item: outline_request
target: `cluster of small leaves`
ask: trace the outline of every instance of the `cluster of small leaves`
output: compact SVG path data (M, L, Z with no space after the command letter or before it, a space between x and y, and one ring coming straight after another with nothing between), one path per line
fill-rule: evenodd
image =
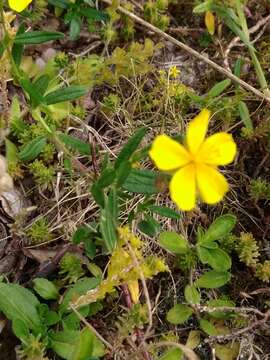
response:
M251 197L252 198L256 201L261 200L270 200L270 182L269 182L266 180L258 178L259 179L255 179L251 180L249 187L249 193Z
M262 281L268 283L270 282L270 261L268 260L267 260L262 263L257 265L256 270L256 274L255 272L256 277L260 279Z
M246 233L242 232L236 245L236 250L241 261L247 265L248 266L256 266L256 265L258 261L259 253L259 249L257 243L257 242L251 233Z
M51 240L52 239L52 235L50 231L50 227L48 222L46 218L42 217L34 222L26 232L26 235L29 239L32 244L38 244L45 243Z
M147 0L147 1L144 5L144 13L145 19L162 30L164 31L167 29L170 20L168 16L165 14L168 8L169 2L169 0Z
M59 274L65 276L65 280L69 282L70 283L76 283L84 274L85 273L82 267L82 262L78 255L69 253L66 253L62 258L60 262L60 267Z

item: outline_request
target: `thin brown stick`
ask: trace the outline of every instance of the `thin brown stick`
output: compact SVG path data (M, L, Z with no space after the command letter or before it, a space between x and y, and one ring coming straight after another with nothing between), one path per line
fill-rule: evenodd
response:
M95 328L86 320L72 304L70 304L70 307L82 322L94 333L97 337L98 338L105 344L108 349L113 350L113 346L99 334Z
M231 73L231 72L217 64L203 55L198 52L187 45L176 39L165 32L136 15L120 6L119 5L118 9L121 13L129 17L138 23L149 29L151 31L159 35L189 53L193 56L199 59L215 69L221 73L247 90L253 93L257 96L265 100L270 104L270 97L266 97L262 92L252 86ZM111 0L102 0L105 4L112 5Z

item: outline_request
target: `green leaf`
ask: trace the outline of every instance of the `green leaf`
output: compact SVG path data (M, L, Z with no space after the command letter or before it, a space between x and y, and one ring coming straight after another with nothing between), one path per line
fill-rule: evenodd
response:
M36 87L26 78L20 80L20 83L24 91L29 95L31 104L34 108L38 106L40 104L44 102L44 98L43 97Z
M87 226L80 226L75 232L73 235L72 240L73 243L77 245L88 240L91 236L93 232L91 228Z
M191 308L186 305L180 304L176 304L173 308L169 310L166 317L169 322L175 325L181 324L183 323L192 315L193 311Z
M231 274L228 272L220 272L213 270L209 271L201 276L195 283L195 286L202 288L218 288L226 284L231 278Z
M31 161L33 160L41 153L45 146L47 142L47 141L46 137L42 136L39 136L31 141L23 147L21 151L19 153L19 159L23 161Z
M235 216L230 214L226 214L219 217L213 222L205 233L202 237L200 241L201 244L205 242L209 242L217 240L220 240L226 236L231 232L234 227L236 223L236 218Z
M67 146L73 150L79 151L78 152L82 155L90 155L91 153L91 149L90 144L87 143L79 139L64 133L58 132L57 135L62 142Z
M70 22L69 33L70 39L74 41L75 40L78 38L81 30L81 19L77 17L73 17Z
M167 231L166 232L162 232L159 237L159 242L162 247L171 252L177 254L185 254L188 250L188 245L187 241L184 237L180 235L175 232L171 232Z
M5 138L6 157L7 161L8 167L12 165L16 165L17 164L19 160L18 155L18 150L15 144L12 142L7 138Z
M79 13L84 16L89 20L96 21L107 21L109 18L108 14L106 12L102 11L92 8L84 8L82 6L79 10Z
M22 58L24 47L24 45L20 44L13 44L12 51L12 56L15 63L18 67L20 66ZM19 26L18 30L16 35L19 35L25 32L25 24L23 23L22 22Z
M29 335L30 334L29 329L26 323L20 319L14 319L12 322L12 330L16 337L17 337L20 339L26 339Z
M158 173L153 171L147 170L132 169L129 175L123 185L123 188L130 192L134 193L138 193L150 195L157 193L158 191L156 184L159 175Z
M189 285L186 285L184 292L185 298L188 303L193 304L199 304L200 302L201 297L200 294L197 289L193 284L193 286Z
M200 319L199 322L201 328L204 332L210 336L217 336L218 334L218 332L214 325L212 323L205 319Z
M119 168L120 164L124 162L128 161L137 149L145 135L147 130L146 128L142 128L136 132L135 133L128 141L124 146L120 152L115 162L115 169Z
M148 205L148 209L152 212L161 216L168 217L166 218L178 219L180 218L180 214L177 212L167 207L163 206L150 205L149 207Z
M240 101L238 105L239 114L242 121L247 129L252 130L254 130L253 124L251 119L250 116L249 110L245 102L241 101Z
M30 329L34 330L37 334L41 326L41 324L37 309L39 302L35 296L28 290L19 285L15 284L10 284L0 283L0 311L2 311L9 320L13 321L19 319Z
M211 6L212 2L212 0L208 0L206 1L202 3L201 3L193 8L193 13L198 14L204 13L204 12L212 10Z
M50 334L51 342L51 346L54 351L62 358L68 360L88 360L97 353L101 356L105 355L104 354L104 345L100 342L89 328L85 328L80 331L76 331L68 330L52 333Z
M36 278L33 280L34 288L34 289L43 299L48 300L56 300L59 296L58 290L54 283L44 278Z
M48 0L48 3L62 9L68 9L70 5L70 2L67 0Z
M212 249L206 248L202 246L197 246L197 252L202 263L205 264L209 264L214 270L221 271L225 271L231 268L231 259L229 255L226 252L219 248L215 249Z
M40 31L28 31L30 32L25 32L21 34L16 34L16 36L14 40L14 44L26 45L29 44L39 44L54 40L62 39L64 36L64 34L60 32Z
M46 91L48 87L49 83L50 80L48 75L46 74L44 74L37 78L35 82L33 84L34 87L39 94L41 94L42 97Z
M150 237L155 237L159 232L161 228L161 225L155 219L150 216L147 216L144 220L140 221L138 225L138 229L143 233L149 236Z
M92 331L88 328L86 326L80 333L79 341L74 348L74 349L71 355L70 359L75 360L88 360L90 355L92 355L94 342L94 335Z
M210 90L207 95L208 98L214 98L220 95L226 88L230 86L231 82L231 80L230 79L226 79L214 85Z
M78 85L73 85L71 86L62 88L54 91L47 94L44 99L46 104L50 105L62 102L74 100L83 96L87 93L88 88L86 86Z
M102 236L104 242L108 251L111 253L114 249L116 246L118 238L116 228L116 222L109 210L107 203L104 210L103 208L101 211L100 222L100 229Z

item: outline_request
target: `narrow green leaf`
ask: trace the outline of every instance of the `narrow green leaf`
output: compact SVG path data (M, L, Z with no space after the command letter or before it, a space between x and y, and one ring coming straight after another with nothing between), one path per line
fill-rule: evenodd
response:
M109 18L108 14L106 12L102 11L92 8L85 8L81 7L79 11L79 13L83 16L85 16L88 20L95 21L107 21Z
M45 146L47 142L47 141L46 137L42 136L39 136L31 141L23 147L21 151L19 153L19 159L23 161L31 161L33 160L41 153Z
M16 165L17 164L19 160L18 155L18 150L15 144L12 142L7 138L5 138L5 139L6 157L8 166Z
M55 91L51 92L45 96L45 101L47 105L50 105L62 102L74 100L83 96L87 93L88 88L85 86L77 85L73 85L71 86L59 89Z
M149 207L148 205L148 209L152 212L161 216L173 219L178 219L180 218L180 214L177 212L167 207L163 206L150 205Z
M180 304L178 304L173 307L173 308L169 310L166 317L169 322L175 325L181 324L183 323L192 315L193 311L191 308L186 305Z
M62 9L68 9L70 5L70 2L67 0L48 0L48 3Z
M102 236L104 242L108 251L111 252L113 251L117 243L118 238L117 233L116 226L117 228L117 219L115 218L113 213L111 213L111 205L109 200L107 199L106 201L105 208L101 210L100 223L100 229Z
M49 80L50 80L48 75L46 74L44 74L37 78L35 82L33 83L33 87L43 96L47 89L49 84Z
M175 232L171 232L167 231L168 232L162 232L159 237L159 244L167 250L176 254L185 254L188 250L188 245L187 241L184 237L180 235Z
M91 153L91 149L90 144L87 143L81 140L70 135L59 132L57 134L60 140L67 146L73 150L79 151L78 152L82 155L90 155Z
M24 47L24 45L22 44L13 44L12 51L12 56L15 63L18 67L20 66L22 58ZM24 23L21 23L19 26L16 36L25 33L26 28Z
M145 234L151 237L155 237L159 232L161 228L160 224L153 218L149 216L147 216L144 220L140 221L138 225L138 229Z
M220 95L226 88L230 86L231 82L231 80L230 79L226 79L214 85L207 94L208 98L214 98Z
M157 193L158 191L156 184L158 179L159 174L156 172L148 170L131 169L130 173L123 185L124 189L125 189L130 192L134 193L138 193L151 195Z
M224 285L230 280L231 276L232 275L228 272L218 272L213 270L204 274L196 281L195 286L197 286L203 288L218 288Z
M238 105L239 114L242 121L247 129L252 130L254 130L253 124L251 119L250 116L249 110L245 102L241 101L240 101Z
M14 44L21 45L35 44L39 44L54 40L62 39L64 36L64 34L60 32L40 31L28 31L30 32L26 32L19 34L17 34L14 40Z
M24 91L30 96L30 100L33 107L37 107L39 104L43 103L44 99L37 88L26 78L20 80L20 83Z
M74 41L75 40L78 38L81 30L81 19L77 17L74 17L73 19L72 17L69 28L69 33L70 39Z
M124 146L120 152L115 162L115 168L117 169L123 161L124 162L125 162L129 160L133 154L137 149L145 135L147 130L146 128L142 128L136 132L129 140Z

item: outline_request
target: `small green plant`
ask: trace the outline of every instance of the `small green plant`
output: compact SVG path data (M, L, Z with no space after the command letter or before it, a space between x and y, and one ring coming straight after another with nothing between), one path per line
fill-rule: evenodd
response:
M53 166L47 166L40 160L35 160L34 162L29 165L29 169L33 176L37 184L45 188L51 187L54 178L55 172L55 170ZM49 152L51 149L50 147Z
M263 264L258 264L256 268L256 274L255 272L256 277L257 277L262 281L268 283L270 282L270 261L268 260L267 260L262 263Z
M247 265L248 266L256 266L258 259L259 255L260 255L258 250L259 250L257 243L255 239L251 233L244 233L242 232L239 239L238 243L236 245L236 250L241 261Z
M146 20L147 20L164 31L167 29L170 20L168 16L165 14L168 8L169 2L168 0L147 0L147 1L144 5L144 13Z
M27 229L26 234L29 238L32 244L38 244L47 242L51 240L52 239L52 235L50 231L50 227L46 218L42 217L36 221L31 225L29 229Z
M267 181L263 179L257 178L259 179L255 179L251 180L249 187L249 193L252 199L253 198L256 202L259 200L269 200L270 198L270 183Z
M66 277L63 279L69 283L76 283L84 274L85 273L82 267L82 262L78 255L73 254L69 253L66 253L63 257L60 262L60 269L59 273L60 275L64 275Z

